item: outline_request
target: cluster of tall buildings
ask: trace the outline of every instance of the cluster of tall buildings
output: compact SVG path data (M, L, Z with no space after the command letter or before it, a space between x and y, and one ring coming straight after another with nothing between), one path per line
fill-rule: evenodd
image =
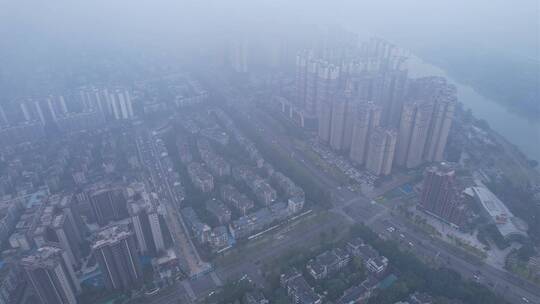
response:
M77 194L51 194L45 189L24 197L16 199L17 209L13 211L14 220L6 219L10 227L5 227L4 238L9 235L9 251L9 256L14 260L6 270L17 270L8 278L14 283L0 283L2 289L12 286L28 285L39 302L45 304L75 304L80 293L81 273L88 273L88 268L84 261L88 254L92 254L102 275L105 288L112 290L125 290L141 287L143 280L141 260L142 256L159 257L167 252L165 234L168 229L163 219L163 212L160 208L156 194L147 191L144 183L135 182L123 187L102 185L88 188ZM14 296L16 287L12 289L4 298L9 299ZM83 249L87 241L91 251Z
M127 120L132 119L136 116L133 107L133 102L131 96L130 91L123 87L107 88L84 87L80 89L80 98L84 110L96 110L107 117L118 120Z
M94 113L104 119L130 119L135 117L132 101L129 90L123 87L106 88L88 87L81 87L74 91L67 94L58 94L43 96L23 98L12 101L9 105L5 106L0 109L0 125L11 125L23 122L39 121L42 124L61 123L73 116Z
M156 256L165 251L166 247L164 236L164 231L166 228L166 224L163 218L164 211L158 201L157 195L152 192L147 192L145 183L139 182L135 182L126 187L119 185L107 185L99 184L89 188L83 193L80 204L86 205L90 206L91 211L88 217L101 227L112 225L119 223L125 223L127 219L132 232L139 252L145 255Z
M438 162L443 160L443 155L451 125L457 100L455 87L447 84L445 79L440 77L428 77L426 78L417 79L410 84L409 91L406 102L403 104L399 126L398 143L396 149L396 164L403 167L410 168L416 167L424 162Z
M315 50L301 52L297 55L295 86L295 105L281 103L284 110L303 127L317 130L318 138L336 151L348 154L351 160L377 175L389 175L393 167L414 168L425 162L441 161L452 121L456 100L456 90L441 77L429 77L417 79L409 79L406 64L407 55L402 50L387 42L373 38L356 49L355 56L343 51L341 56L328 56L323 52Z
M5 104L0 105L0 142L5 145L37 140L45 136L45 126L53 126L62 132L70 132L90 129L100 127L106 120L127 120L132 119L136 116L129 90L123 87L105 88L83 87L66 94L53 94L45 96L37 96L17 99Z

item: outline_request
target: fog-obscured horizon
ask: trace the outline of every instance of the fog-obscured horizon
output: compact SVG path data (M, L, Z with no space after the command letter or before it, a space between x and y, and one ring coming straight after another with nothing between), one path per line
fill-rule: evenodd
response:
M0 15L2 42L2 55L6 52L30 51L23 48L38 47L108 45L112 48L116 44L131 43L135 46L144 47L147 42L170 44L175 42L169 39L199 36L211 37L233 32L256 34L259 30L275 32L291 30L300 25L320 24L338 24L345 25L352 29L382 36L413 48L442 43L451 45L471 42L471 47L478 46L506 49L510 52L539 59L538 51L540 34L539 3L534 0L510 1L499 0L455 1L440 1L418 0L396 1L387 0L379 1L283 1L171 1L167 0L149 1L129 1L125 0L109 1L43 1L23 0L4 3Z
M219 48L221 41L240 36L263 40L282 35L309 35L313 25L341 25L354 32L380 36L429 59L437 60L477 52L476 57L495 56L516 56L538 65L540 61L539 46L540 42L539 3L534 0L513 1L495 0L468 1L464 0L448 1L415 0L399 1L386 0L380 1L284 1L171 1L167 0L149 1L106 0L86 1L45 1L23 0L4 3L0 12L0 79L8 89L17 85L14 80L42 70L68 70L84 61L90 61L99 57L123 58L126 53L159 53L163 51L198 53L205 50ZM469 64L460 57L456 59L460 63Z

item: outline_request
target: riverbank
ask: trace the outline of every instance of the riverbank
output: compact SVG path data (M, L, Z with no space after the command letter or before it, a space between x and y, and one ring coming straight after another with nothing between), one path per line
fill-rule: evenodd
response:
M412 56L409 63L409 73L411 77L440 76L447 78L449 82L453 84L457 87L458 95L458 100L463 104L465 109L470 109L475 117L486 122L497 137L499 142L505 146L507 150L521 167L525 168L529 168L528 160L540 160L540 121L532 121L506 108L500 104L479 94L474 88L463 84L453 79L442 69L425 62L418 57ZM536 176L540 171L534 170Z

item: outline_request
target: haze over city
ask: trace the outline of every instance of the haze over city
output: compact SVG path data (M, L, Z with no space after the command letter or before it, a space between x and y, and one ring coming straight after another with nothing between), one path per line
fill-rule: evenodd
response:
M137 303L166 304L200 303L225 304L321 304L325 303L416 304L540 303L540 2L531 0L426 1L349 1L235 1L43 1L24 0L0 3L0 303L18 304Z

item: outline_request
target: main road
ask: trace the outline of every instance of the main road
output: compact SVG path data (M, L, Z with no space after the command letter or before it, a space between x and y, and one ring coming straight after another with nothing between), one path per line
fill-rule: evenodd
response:
M328 189L331 189L334 207L332 211L344 216L352 222L364 223L377 233L384 233L389 226L386 222L396 226L406 235L410 238L411 243L418 244L413 247L414 252L420 256L433 258L446 257L446 262L444 266L453 269L466 278L473 278L480 274L480 282L512 303L535 303L540 304L540 288L533 284L507 271L498 269L483 262L477 263L466 258L467 254L460 249L439 239L435 238L420 230L414 225L408 222L399 214L390 211L386 206L376 203L360 194L356 194L349 191L344 187L340 187L339 183L314 164L308 158L303 156L303 152L295 147L290 137L286 133L282 132L270 125L265 124L265 119L257 119L250 115L250 120L262 136L278 148L288 152L289 156L300 164L316 178L323 185ZM365 212L366 208L373 208L374 204L380 207L378 212L373 213ZM360 211L351 216L351 207Z
M179 206L178 199L172 190L168 177L168 172L164 167L161 160L162 156L159 151L158 145L162 144L156 134L151 134L144 129L139 135L136 141L140 158L149 171L153 188L157 192L166 211L165 219L170 230L174 245L175 250L185 269L191 275L196 275L209 269L210 265L202 261L189 235L187 228L184 223L183 219L176 206Z
M383 234L390 225L395 225L413 246L409 249L421 257L435 259L442 257L446 259L445 267L453 269L466 278L472 278L480 274L483 278L481 283L512 303L535 303L540 304L540 288L533 284L522 279L511 273L493 267L487 264L474 262L466 258L462 250L435 238L420 230L397 214L385 207L372 201L361 195L350 192L322 170L310 162L309 158L303 156L303 152L295 147L289 134L280 131L273 125L265 124L265 119L256 119L254 115L258 109L253 112L245 111L250 121L262 136L266 140L277 148L287 152L288 156L296 161L315 177L322 187L331 190L334 204L332 211L345 216L352 222L358 222L366 224L377 233ZM379 209L372 212L364 212L372 208Z

